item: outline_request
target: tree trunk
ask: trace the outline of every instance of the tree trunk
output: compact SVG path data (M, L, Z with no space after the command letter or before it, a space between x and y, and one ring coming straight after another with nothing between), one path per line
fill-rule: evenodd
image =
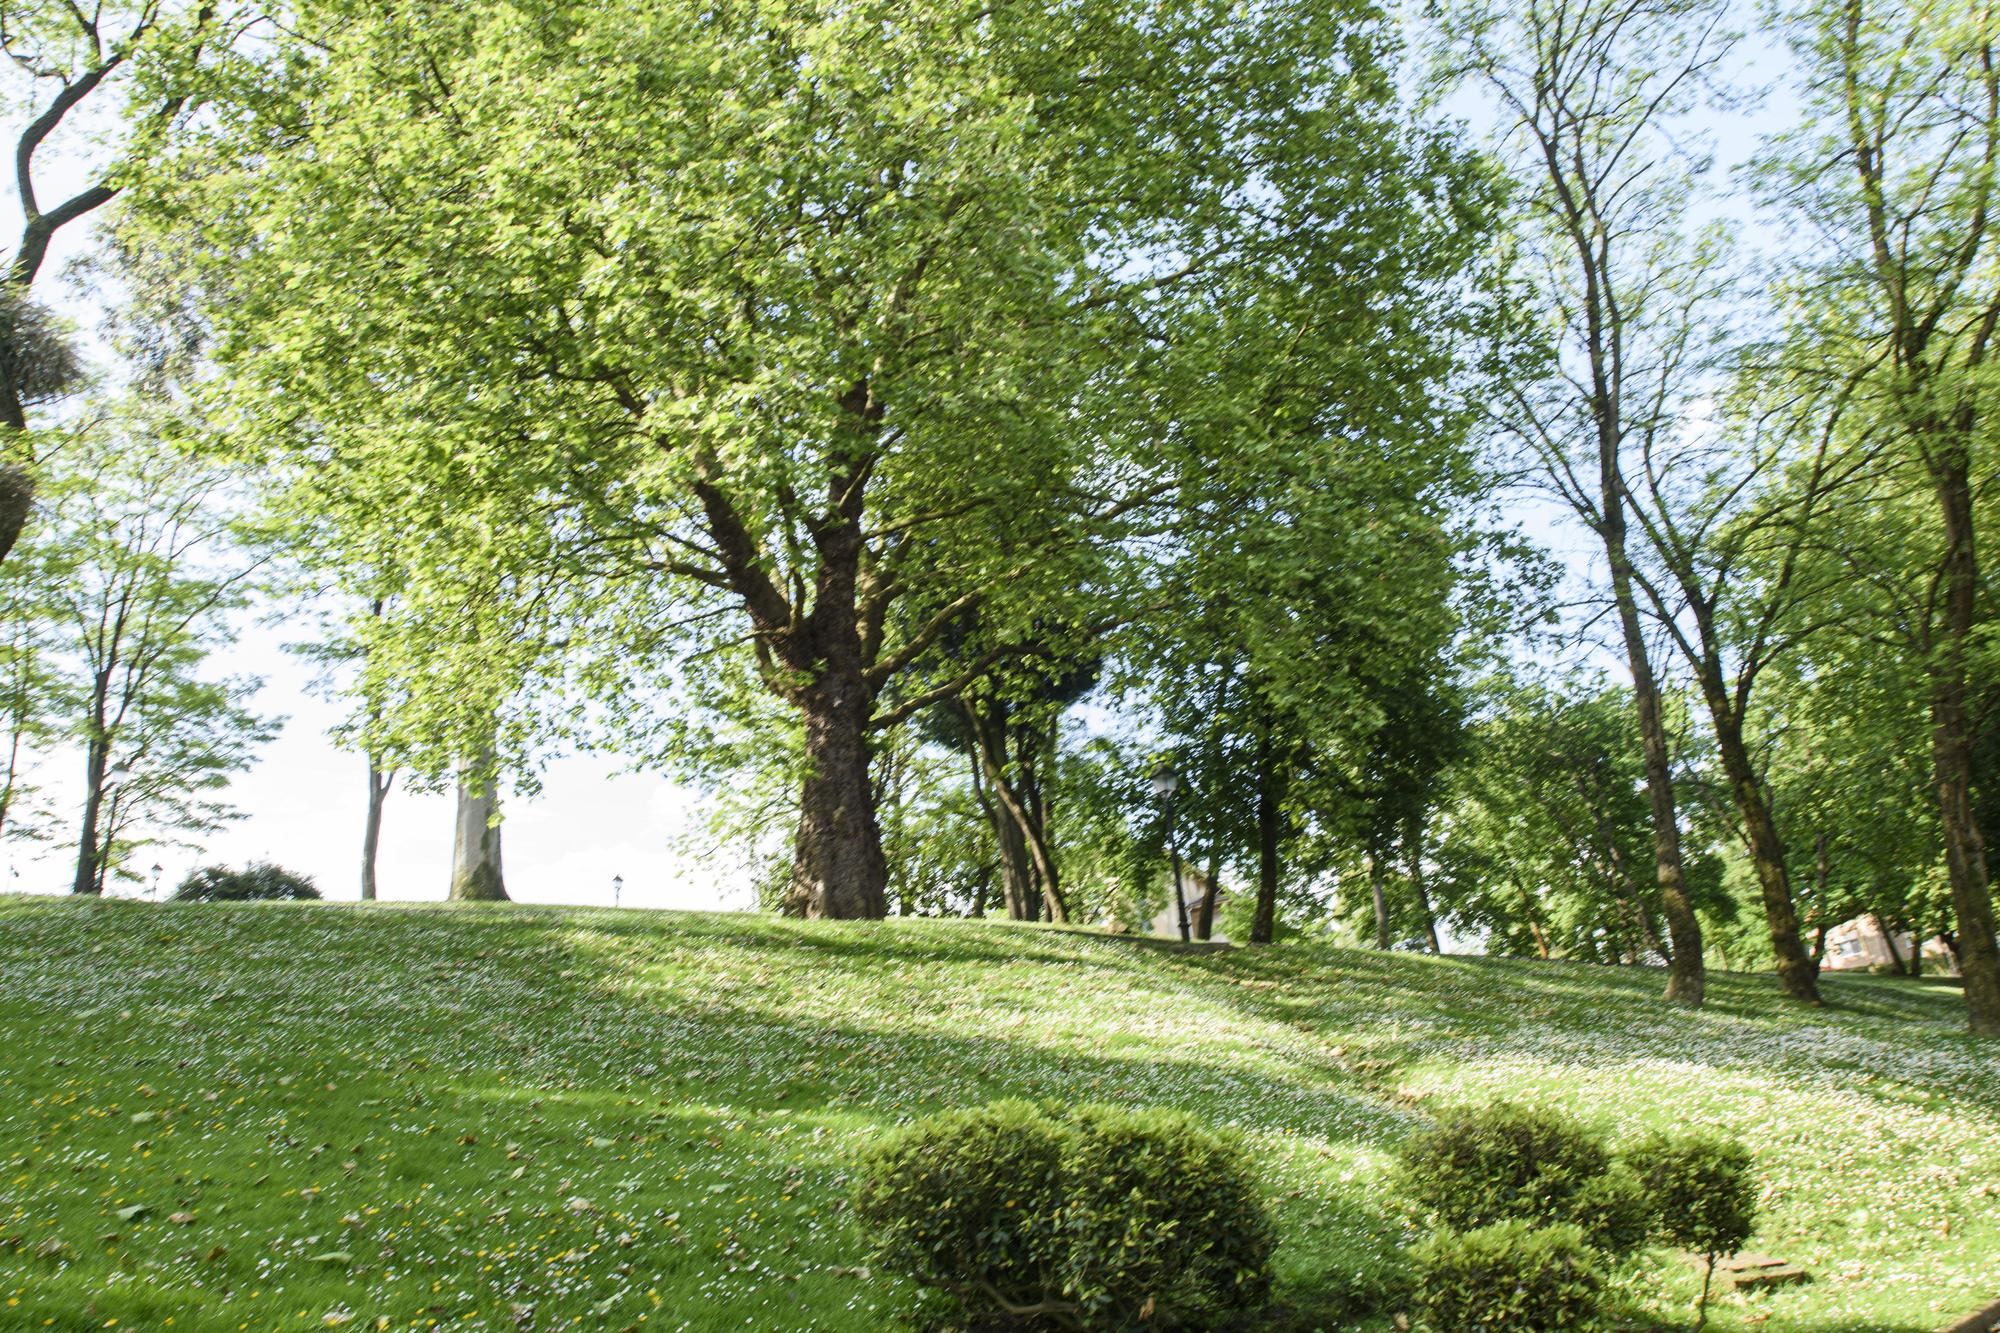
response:
M870 749L866 726L873 702L855 656L851 661L829 665L801 697L805 726L807 771L800 792L800 818L795 844L790 903L796 912L812 919L882 919L887 915L886 868L870 778Z
M1631 566L1627 549L1622 476L1617 471L1615 446L1605 452L1603 462L1606 515L1604 532L1616 606L1626 649L1641 739L1656 858L1656 875L1671 946L1666 999L1698 1008L1705 1002L1705 972L1701 931L1686 885L1671 765L1657 680L1653 672L1633 590Z
M508 901L501 864L501 833L497 822L498 810L497 779L494 754L488 750L462 774L457 793L453 870L448 898L459 901Z
M19 462L0 462L0 561L4 561L20 537L34 504L35 486L32 474Z
M1051 923L1067 921L1066 905L1061 897L1057 866L1043 829L1034 818L1002 767L1005 749L996 750L989 733L976 727L974 734L979 744L989 786L1001 810L1017 830L1029 853L1044 908ZM1023 919L1036 919L1042 913L1036 912Z
M87 743L84 803L72 893L78 895L101 896L103 891L103 852L99 844L109 747L100 739Z
M1895 941L1893 927L1877 914L1872 919L1883 936L1885 945L1891 956L1891 967L1894 975L1905 976L1909 974L1906 962Z
M1942 836L1956 921L1957 953L1972 1034L2000 1038L2000 956L1985 848L1972 806L1973 724L1967 707L1966 656L1978 613L1979 572L1976 561L1972 496L1966 452L1962 447L1933 456L1932 479L1942 515L1946 550L1940 571L1945 603L1942 643L1932 657L1930 700L1934 784L1939 803Z
M974 795L993 831L999 860L1003 901L1009 920L1028 921L1039 919L1042 905L1021 824L991 796L986 775L990 742L984 730L994 724L970 703L959 703L973 743L970 755Z
M1386 867L1385 858L1377 852L1369 852L1369 876L1375 925L1375 944L1378 949L1387 951L1391 947L1390 928L1385 889Z
M360 897L364 902L377 900L377 861L383 809L393 775L381 773L371 758L368 770L368 798L365 818L360 887Z
M1275 902L1280 874L1280 852L1282 829L1282 812L1280 782L1269 728L1260 729L1256 754L1258 763L1257 782L1258 886L1250 939L1253 944L1270 944L1275 940Z
M1428 894L1422 863L1424 820L1420 814L1413 814L1406 824L1405 845L1407 873L1424 923L1429 949L1433 955L1442 955L1440 939L1435 917Z
M1704 681L1718 747L1718 755L1731 788L1749 854L1758 880L1781 986L1787 996L1810 1005L1821 1005L1813 962L1801 939L1783 845L1740 731L1740 720L1729 711L1718 681Z
M1195 937L1202 941L1209 941L1212 937L1216 901L1219 890L1220 855L1212 851L1205 872L1203 895L1198 903L1194 924Z

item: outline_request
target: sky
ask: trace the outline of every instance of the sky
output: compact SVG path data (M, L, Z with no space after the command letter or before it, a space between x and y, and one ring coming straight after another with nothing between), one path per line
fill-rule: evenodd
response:
M508 891L517 901L610 905L615 877L623 879L620 903L627 907L740 910L755 906L750 871L741 857L715 847L703 830L700 794L656 774L628 773L615 757L570 755L553 758L534 797L503 799L503 857ZM245 622L240 639L217 670L264 677L254 710L286 719L281 732L231 784L226 796L242 816L194 850L162 846L142 850L139 865L159 864L158 889L164 894L196 866L270 861L310 877L327 898L356 899L366 793L364 760L335 746L327 733L340 716L340 706L311 692L312 668L284 649L299 634L269 620ZM447 892L452 853L452 799L449 794L405 792L399 784L387 802L378 867L382 898L407 901L442 900ZM9 892L65 892L73 876L73 829L61 825L57 840L39 847L9 843L0 887ZM90 228L79 225L62 232L36 296L61 310L88 334L103 318L62 267L90 249ZM1716 116L1705 125L1724 167L1740 162L1781 117L1781 97L1755 112ZM1528 531L1579 576L1588 571L1589 541L1545 504L1516 508ZM63 156L63 144L43 150L44 201L82 180L86 154ZM59 809L69 811L83 761L80 753L51 755L42 780L54 789ZM1776 52L1754 52L1762 77L1770 77ZM113 893L145 896L152 883L118 884ZM1462 103L1452 108L1476 122L1479 111ZM101 343L92 343L101 362L109 358ZM5 124L18 122L19 108L11 108Z

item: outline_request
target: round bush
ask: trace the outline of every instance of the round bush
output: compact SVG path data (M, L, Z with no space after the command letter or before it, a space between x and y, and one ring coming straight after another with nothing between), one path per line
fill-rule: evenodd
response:
M218 866L202 868L188 875L171 896L173 900L209 902L275 900L317 900L322 896L309 879L268 863L258 863L241 870Z
M1639 1177L1622 1162L1614 1162L1603 1174L1586 1181L1568 1201L1565 1219L1578 1226L1590 1244L1611 1256L1629 1255L1644 1247L1655 1230L1655 1211Z
M859 1163L855 1204L858 1221L871 1235L882 1263L955 1295L971 1309L1001 1311L1036 1305L1060 1285L1056 1223L1061 1201L1062 1159L1072 1133L1038 1107L1024 1101L1002 1101L983 1107L944 1113L916 1122L868 1149Z
M1594 1251L1578 1227L1566 1224L1538 1227L1519 1219L1464 1231L1442 1230L1410 1251L1417 1287L1414 1302L1423 1328L1436 1333L1569 1333L1595 1328L1604 1309L1604 1280Z
M1562 1113L1499 1101L1485 1107L1446 1110L1432 1127L1407 1142L1401 1155L1403 1180L1410 1196L1439 1226L1465 1231L1514 1218L1535 1223L1576 1222L1580 1195L1598 1211L1614 1206L1608 1195L1616 1186L1591 1186L1610 1170L1611 1156L1602 1141L1588 1129Z
M1083 1329L1214 1325L1219 1316L1257 1309L1267 1300L1271 1230L1242 1149L1184 1116L1087 1107L1071 1112L1011 1100L925 1118L870 1149L859 1162L856 1217L870 1233L883 1263L956 1297L974 1318L1041 1316Z
M1152 1301L1155 1321L1165 1318L1212 1327L1215 1316L1260 1308L1267 1302L1273 1235L1246 1156L1236 1142L1218 1137L1190 1117L1172 1113L1143 1113L1096 1107L1079 1109L1071 1121L1076 1131L1065 1159L1064 1296L1078 1303L1094 1326L1120 1327Z
M1714 1135L1655 1135L1632 1146L1624 1155L1642 1183L1652 1216L1655 1233L1665 1242L1703 1256L1720 1257L1735 1253L1748 1241L1756 1219L1756 1190L1751 1155L1740 1142Z

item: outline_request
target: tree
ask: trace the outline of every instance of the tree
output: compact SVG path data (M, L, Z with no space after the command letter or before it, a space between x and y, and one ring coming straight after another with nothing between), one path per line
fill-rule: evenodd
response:
M0 565L0 729L0 744L5 750L4 770L0 770L0 839L46 837L44 796L33 780L32 761L60 736L60 719L69 713L68 681L57 659L61 644L50 606L51 572L39 560L19 559Z
M221 478L178 454L140 421L91 428L65 455L50 532L38 552L55 581L52 597L75 701L74 734L84 748L83 800L73 892L100 895L143 828L197 834L215 830L230 816L215 794L273 730L244 706L256 680L203 675L213 651L228 641L228 615L245 605L252 564L233 551L229 525L221 512Z
M1729 46L1721 0L1534 0L1510 7L1472 0L1440 6L1446 83L1472 82L1497 100L1507 127L1506 148L1520 186L1518 244L1528 307L1553 346L1551 360L1514 380L1495 424L1527 448L1548 485L1602 543L1609 570L1609 596L1632 681L1654 831L1655 871L1673 948L1667 998L1698 1007L1705 996L1700 928L1687 887L1661 694L1634 576L1630 471L1633 453L1671 430L1690 393L1700 388L1698 313L1711 278L1712 256L1687 241L1681 224L1704 163L1680 148L1676 123ZM1810 999L1811 977L1787 972L1787 989Z
M1091 0L1054 11L871 4L827 14L718 15L673 4L508 4L420 16L325 0L296 15L315 59L273 63L267 86L198 138L147 206L156 226L193 226L211 239L219 356L243 447L268 459L327 463L388 506L477 511L492 524L474 558L522 571L549 554L603 618L661 612L640 658L664 673L724 646L753 660L759 685L793 711L803 736L792 894L813 916L881 916L886 874L869 770L875 735L977 680L998 661L1038 649L1033 623L1091 593L1079 574L1142 551L1202 449L1233 447L1206 423L1242 417L1241 393L1206 367L1178 324L1246 270L1281 276L1302 238L1345 237L1342 275L1380 297L1400 230L1450 201L1425 193L1441 155L1416 163L1388 72L1392 38L1377 10ZM993 648L954 677L882 707L885 691L973 609L994 630ZM577 662L602 644L539 629L526 637ZM1091 598L1085 628L1129 613ZM1376 320L1357 318L1347 341L1369 347ZM668 632L704 615L709 637Z
M13 550L34 504L36 459L28 430L27 408L61 395L75 378L76 363L46 313L27 298L57 232L100 208L119 194L130 167L155 152L193 93L204 49L220 21L212 0L185 11L162 0L82 5L45 0L12 0L0 9L0 48L24 87L20 110L27 118L14 139L14 187L23 218L22 231L0 275L0 562ZM91 119L88 111L115 99L123 83L132 127L107 160L87 166L84 185L60 200L44 200L36 156L51 140Z
M2000 16L1981 3L1890 0L1811 0L1788 9L1782 27L1802 65L1803 126L1773 146L1764 174L1768 192L1818 243L1788 290L1788 358L1793 374L1818 408L1823 430L1864 447L1881 442L1887 468L1918 484L1929 501L1922 551L1907 577L1924 588L1913 627L1928 677L1931 782L1957 922L1970 1027L1978 1035L2000 1036L2000 957L1984 840L1972 807L1977 729L1969 687L1983 600L1977 549L1980 464L1991 425L1989 361L2000 308L1994 160L2000 156Z

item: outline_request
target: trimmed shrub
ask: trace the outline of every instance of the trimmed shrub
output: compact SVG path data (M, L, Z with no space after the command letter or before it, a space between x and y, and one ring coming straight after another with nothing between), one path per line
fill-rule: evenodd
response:
M268 863L258 863L241 870L218 866L202 868L188 875L171 896L173 900L211 902L273 900L317 900L322 896L309 879Z
M870 1149L859 1163L855 1216L872 1235L882 1262L957 1298L974 1318L1042 1316L1079 1329L1213 1325L1218 1316L1258 1308L1267 1300L1271 1230L1242 1149L1183 1116L1086 1107L1073 1112L1010 1101L925 1118Z
M916 1122L868 1149L859 1164L855 1203L857 1219L871 1234L882 1263L956 1295L969 1309L1005 1311L1037 1305L1060 1286L1060 1248L1056 1242L1063 1158L1071 1133L1036 1106L1023 1101L999 1101L984 1107L941 1113Z
M1464 1232L1512 1219L1541 1224L1584 1221L1588 1214L1592 1239L1628 1241L1631 1209L1624 1186L1600 1183L1611 1169L1611 1154L1596 1134L1563 1113L1499 1102L1484 1107L1452 1109L1406 1144L1402 1153L1402 1178L1412 1199L1440 1227Z
M1634 1253L1645 1246L1655 1231L1655 1211L1639 1177L1622 1161L1614 1161L1603 1174L1587 1180L1569 1200L1566 1217L1581 1229L1587 1241L1608 1255L1621 1256Z
M1706 1262L1697 1326L1703 1323L1716 1261L1740 1250L1755 1227L1757 1204L1751 1154L1740 1142L1716 1134L1654 1135L1634 1145L1625 1155L1641 1181L1652 1213L1654 1234L1667 1243L1703 1256Z
M1075 1133L1064 1162L1065 1192L1061 1228L1065 1243L1063 1295L1080 1305L1090 1326L1120 1327L1153 1302L1153 1320L1195 1321L1212 1328L1214 1316L1260 1308L1267 1302L1273 1235L1247 1159L1236 1141L1223 1139L1186 1115L1085 1107L1070 1117Z
M1567 1333L1595 1328L1603 1311L1605 1284L1596 1253L1578 1227L1566 1224L1538 1227L1518 1218L1464 1231L1443 1230L1411 1249L1417 1287L1414 1302L1423 1327L1436 1333Z

